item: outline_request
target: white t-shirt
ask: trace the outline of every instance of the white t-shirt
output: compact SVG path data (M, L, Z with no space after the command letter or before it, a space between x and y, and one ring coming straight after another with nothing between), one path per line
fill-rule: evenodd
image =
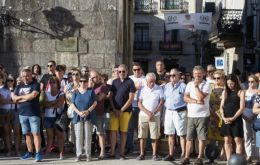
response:
M155 112L156 110L156 108L159 104L160 100L164 98L163 91L162 87L159 86L155 84L153 88L151 89L146 85L142 88L140 92L140 96L139 99L141 99L144 107L151 112ZM148 115L143 112L144 111L140 111L140 115L146 116ZM160 114L160 112L159 112L155 114L155 116L159 116Z
M204 103L202 106L201 104L189 103L187 105L188 113L188 117L208 117L210 115L209 106L209 100L211 91L210 84L207 82L203 80L201 84L199 84L199 88L203 93L207 93L208 94L204 99ZM186 88L185 93L189 93L191 98L196 100L198 99L196 95L194 81L188 83Z
M56 117L56 113L54 109L55 108L45 108L45 115L43 116L48 117ZM57 99L57 96L59 93L57 95L53 96L52 97L51 92L46 92L46 97L47 101L53 101ZM62 113L64 106L63 104L62 107L57 108L57 113L60 114ZM64 94L62 91L59 96L60 97L64 95Z
M9 90L3 86L0 86L0 97L4 99L4 100L8 100L11 101L11 94L10 90ZM4 105L0 105L0 109L10 110L11 108L11 104L2 104Z
M138 78L133 75L129 76L129 78L131 78L134 82L135 86L137 84L141 86L141 88L145 86L146 84L146 80L145 76L142 75L142 76ZM138 99L140 94L140 90L136 90L133 102L132 103L132 107L138 107Z

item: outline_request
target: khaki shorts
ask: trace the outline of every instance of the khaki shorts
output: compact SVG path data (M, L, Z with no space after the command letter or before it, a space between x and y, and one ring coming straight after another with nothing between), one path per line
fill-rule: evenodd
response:
M151 139L159 139L160 133L160 116L154 116L149 122L149 118L147 116L139 115L138 128L138 138L140 138L144 139L148 138L148 132L150 129L150 135Z
M196 139L197 136L198 138L198 140L207 140L208 131L208 127L209 117L200 117L194 118L188 117L187 128L187 135L186 139L188 140L192 140Z

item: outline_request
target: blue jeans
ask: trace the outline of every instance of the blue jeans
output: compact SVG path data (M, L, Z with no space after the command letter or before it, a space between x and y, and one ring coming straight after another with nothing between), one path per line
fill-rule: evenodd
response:
M128 150L133 151L134 149L134 132L137 128L138 130L138 119L139 113L140 111L138 107L133 107L132 115L130 119L128 128L127 137L127 146Z
M40 133L40 117L36 116L25 116L19 115L20 125L21 123L22 132L24 135L28 133Z

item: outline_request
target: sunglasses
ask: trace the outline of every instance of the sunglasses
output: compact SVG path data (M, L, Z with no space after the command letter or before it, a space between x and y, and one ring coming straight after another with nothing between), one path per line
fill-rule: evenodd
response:
M72 73L73 76L79 76L79 74L77 73Z
M176 75L175 74L171 74L170 77L175 77Z
M137 69L133 69L133 71L140 71L142 69L139 68Z
M122 71L118 71L118 73L125 73L127 71L123 70Z
M89 81L85 80L81 80L78 82L83 83L81 82L86 83Z
M47 67L52 67L54 65L47 65Z
M8 79L7 82L14 82L14 80Z
M214 80L220 80L222 78L218 77L214 77Z

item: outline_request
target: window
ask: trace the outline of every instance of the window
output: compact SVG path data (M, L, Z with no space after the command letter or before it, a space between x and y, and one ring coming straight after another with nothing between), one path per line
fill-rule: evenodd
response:
M166 30L164 26L164 41L167 42L177 42L178 40L178 29L167 31Z
M212 15L216 14L215 13L215 2L205 2L205 12L212 12Z
M147 23L135 23L134 32L134 49L137 50L151 50L151 41L149 41L149 24Z
M165 10L169 10L180 9L180 0L161 0L161 9Z
M135 9L136 11L140 11L151 10L152 8L152 0L135 0Z

